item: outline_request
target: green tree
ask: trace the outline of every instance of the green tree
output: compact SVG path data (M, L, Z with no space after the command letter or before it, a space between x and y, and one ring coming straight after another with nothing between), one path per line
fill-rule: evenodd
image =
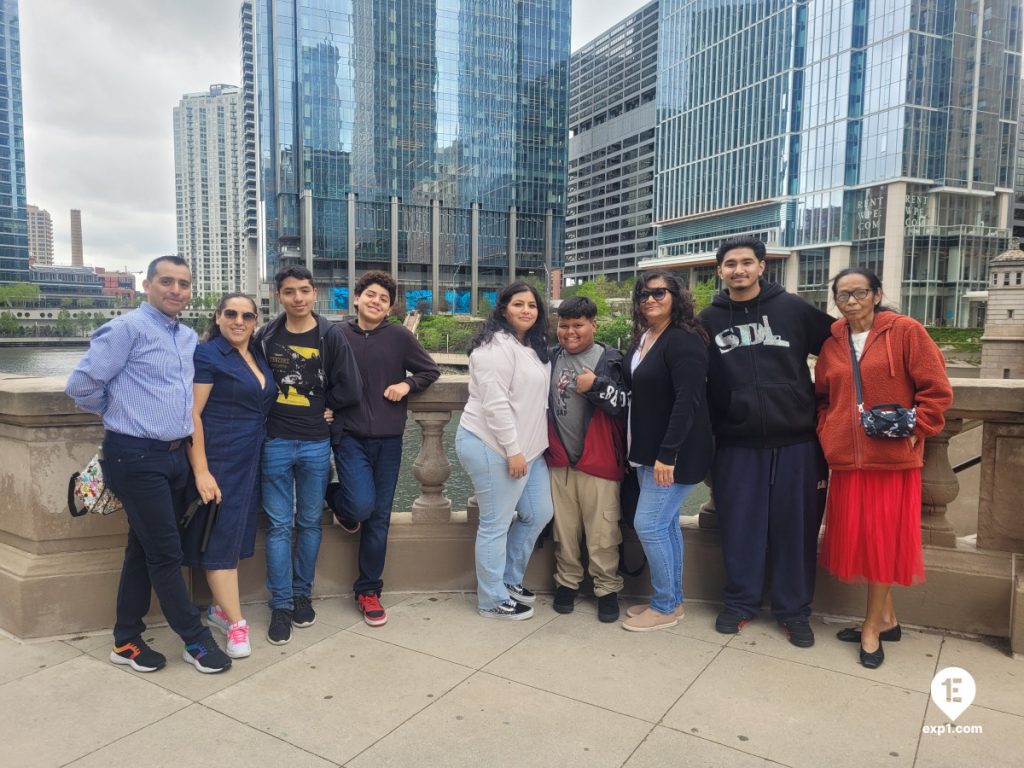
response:
M70 312L66 309L61 309L56 320L56 334L63 337L73 335L75 328L75 323Z
M12 284L0 286L0 300L5 306L10 307L34 305L40 299L40 290L38 286L30 283L12 283Z
M712 299L718 291L717 281L714 277L710 277L705 280L695 284L691 291L694 304L694 312L698 313L711 304Z
M610 347L615 348L621 351L628 347L630 342L632 324L630 318L623 316L617 316L601 320L598 324L594 339Z
M8 311L4 311L0 316L0 334L7 336L17 335L20 329L20 325L14 315L14 314Z
M426 315L421 318L418 330L418 337L421 343L428 351L441 352L464 353L475 330L474 324L460 321L450 315Z
M593 281L588 281L578 286L575 295L591 299L597 307L598 317L604 317L609 313L607 301L606 290L607 282L603 276L601 276Z

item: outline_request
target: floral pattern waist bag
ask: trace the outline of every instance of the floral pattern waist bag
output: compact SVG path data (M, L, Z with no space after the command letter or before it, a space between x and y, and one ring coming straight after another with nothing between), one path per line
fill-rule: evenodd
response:
M916 407L907 408L895 403L878 405L869 409L865 409L859 365L852 337L852 329L848 328L850 353L856 391L856 396L861 424L866 436L874 438L889 438L898 439L911 437L916 426Z

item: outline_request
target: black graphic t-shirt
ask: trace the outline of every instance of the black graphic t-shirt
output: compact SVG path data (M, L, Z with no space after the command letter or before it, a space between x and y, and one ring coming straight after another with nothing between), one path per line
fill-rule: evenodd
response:
M283 328L267 343L267 359L273 373L278 392L268 420L267 430L269 437L311 441L321 440L330 438L330 427L323 418L326 405L324 377L320 357L318 328L296 335Z

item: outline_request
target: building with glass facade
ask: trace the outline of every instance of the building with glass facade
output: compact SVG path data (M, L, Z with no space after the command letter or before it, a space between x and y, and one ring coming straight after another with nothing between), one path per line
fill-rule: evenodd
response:
M815 304L826 305L825 280L846 265L865 265L880 274L888 300L923 321L939 325L977 325L983 312L983 297L988 260L1005 249L1009 234L1021 69L1021 3L1017 0L842 0L661 0L661 36L676 43L661 48L659 57L656 202L658 257L649 261L686 270L707 268L720 241L733 234L752 233L767 241L773 272Z
M549 274L563 259L566 175L570 0L255 0L259 181L267 275L289 262L309 265L321 285L321 310L348 311L350 285L367 269L385 269L396 274L405 307L470 311L517 273Z
M655 104L658 58L658 0L654 0L604 32L572 55L570 75L568 208L566 213L565 278L570 284L604 275L617 282L635 275L638 260L655 256L653 218L656 113Z
M246 230L243 103L241 89L232 85L212 85L207 92L184 95L174 112L175 175L178 254L190 263L193 274L193 292L198 296L219 296L224 293L241 291L251 294L256 293L258 273L254 252L250 252Z
M19 0L0 0L0 282L28 282L30 278L27 224L25 166L20 53Z

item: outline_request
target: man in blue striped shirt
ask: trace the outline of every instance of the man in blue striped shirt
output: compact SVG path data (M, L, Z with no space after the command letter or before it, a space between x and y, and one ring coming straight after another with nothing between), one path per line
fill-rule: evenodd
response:
M193 432L193 355L198 340L194 331L180 324L178 315L191 299L191 272L185 259L167 255L151 262L143 287L149 299L136 310L114 319L93 333L89 349L70 376L65 390L79 408L101 416L105 427L101 464L105 481L124 506L130 527L119 586L111 661L145 673L165 666L166 657L148 647L142 637L152 589L156 593L166 620L186 644L181 657L205 674L227 670L232 661L216 644L209 629L202 624L181 574L183 556L176 514L183 510L191 476L184 446Z

